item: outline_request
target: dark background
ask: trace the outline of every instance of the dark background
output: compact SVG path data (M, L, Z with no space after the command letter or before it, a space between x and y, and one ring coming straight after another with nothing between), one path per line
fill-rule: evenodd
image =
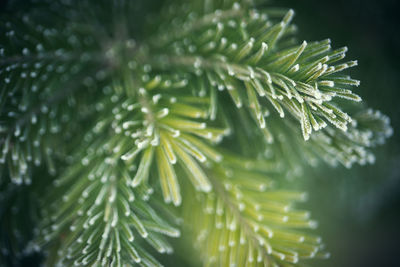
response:
M350 170L342 168L333 169L325 166L309 171L305 180L304 189L310 192L310 200L305 206L313 211L312 215L320 224L317 230L327 245L326 249L332 254L329 260L311 262L312 266L341 266L345 267L372 266L400 266L400 136L398 132L400 128L400 8L399 0L340 0L332 1L310 0L306 1L292 0L275 0L273 6L292 7L297 12L293 22L299 26L298 40L320 40L331 37L333 48L349 46L348 59L357 59L360 65L351 71L352 77L361 80L361 87L354 89L370 107L380 110L391 118L394 134L388 141L386 145L376 149L377 162L370 166L356 166ZM38 255L23 259L19 266L37 266ZM7 6L6 0L0 0L0 10ZM158 5L163 1L151 0L146 3ZM22 4L25 1L16 1Z

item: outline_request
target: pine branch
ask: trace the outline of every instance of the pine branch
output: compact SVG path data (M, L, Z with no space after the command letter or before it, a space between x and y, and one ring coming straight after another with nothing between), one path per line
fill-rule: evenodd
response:
M92 155L77 157L77 159L83 158L83 164L76 164L65 172L65 174L55 181L55 187L46 203L52 203L51 213L44 218L37 246L54 246L59 242L59 249L54 252L57 259L53 264L72 265L86 265L119 266L134 263L139 263L143 266L161 266L159 262L148 252L142 249L144 240L160 253L172 253L173 249L168 243L164 236L176 237L180 235L180 231L172 227L152 208L154 201L148 201L153 189L144 184L134 190L130 189L131 183L129 172L123 162L108 155L108 150L99 149L95 153L96 157L91 157ZM90 162L86 161L90 156Z
M30 16L19 14L16 20L0 22L0 80L4 81L0 101L0 133L1 159L14 183L30 183L31 163L38 165L45 159L51 174L55 173L54 154L60 159L60 173L46 189L48 193L42 199L42 219L33 248L48 249L47 265L108 266L123 266L127 265L160 266L157 253L172 253L173 249L166 237L179 237L180 231L173 226L179 220L168 212L169 204L185 207L185 226L192 224L207 264L238 264L283 266L294 264L303 259L328 256L321 249L320 238L297 230L316 226L307 212L293 209L292 202L304 200L304 194L272 186L283 177L297 175L306 164L298 159L303 157L311 166L322 159L334 165L339 162L348 167L355 162L363 164L374 160L370 148L381 143L392 134L388 117L347 101L358 102L362 99L351 90L360 83L342 72L356 65L356 61L343 61L347 48L332 50L329 40L299 43L292 37L297 28L290 23L294 14L291 9L283 15L281 9L256 10L254 1L211 0L172 4L147 26L160 25L158 31L147 31L136 3L131 1L100 1L95 5L90 1L81 1L75 5L67 1L40 0ZM43 17L45 11L52 15Z
M73 35L71 28L67 28L65 32L61 33L45 24L43 25L37 24L29 16L25 15L21 17L1 23L2 30L0 54L0 78L4 83L1 94L0 110L1 121L1 134L0 145L2 149L0 162L7 165L11 180L16 183L31 183L31 165L37 166L45 161L50 173L54 175L56 171L54 161L54 147L58 147L63 143L59 133L64 133L66 138L74 129L73 125L82 118L77 116L76 111L85 112L81 102L88 96L84 93L76 94L76 90L84 84L89 85L93 83L91 75L100 68L88 60L89 55L84 56L80 49L93 49L77 41L77 36ZM67 38L69 47L60 48L60 39ZM60 81L63 85L60 91Z
M202 118L208 118L208 98L192 98L186 91L187 80L180 77L168 77L155 76L151 78L147 75L139 75L143 81L127 78L115 83L115 89L117 93L111 96L111 101L104 105L100 118L93 129L97 139L101 140L109 135L110 129L115 136L110 140L106 140L104 145L112 149L114 159L120 158L129 166L138 166L136 171L129 183L134 188L144 183L149 183L150 170L157 164L161 186L166 202L172 201L175 205L179 205L181 201L179 185L175 172L175 164L178 163L186 168L188 177L197 189L207 192L211 189L209 182L198 163L204 163L207 159L218 162L222 157L210 147L208 142L218 143L230 131L226 129L209 126ZM162 92L172 88L179 91L172 97ZM90 162L91 157L96 157L94 152L84 158L84 162ZM92 147L92 151L97 151L96 147Z
M225 134L225 130L209 127L203 122L198 122L199 118L208 116L208 99L194 99L184 92L178 97L166 97L158 92L165 90L163 85L179 90L187 84L181 80L165 80L154 77L137 89L138 80L128 78L114 82L114 94L105 96L98 110L98 120L84 139L91 144L75 156L76 161L60 180L54 181L57 187L45 203L53 203L56 213L50 216L51 220L45 220L41 235L44 239L38 242L40 246L68 235L68 240L63 240L57 253L63 256L59 259L60 263L84 265L95 263L105 265L113 263L122 264L134 261L149 266L157 262L143 249L141 243L134 243L130 229L132 224L143 238L159 252L172 252L172 249L160 235L151 231L157 231L176 237L179 233L158 218L149 217L148 213L156 215L151 206L140 200L132 201L137 193L141 199L147 200L153 190L153 176L159 179L165 202L180 206L181 200L180 188L175 171L175 165L178 161L187 170L187 175L198 190L207 192L212 188L208 179L197 162L204 162L208 157L220 162L221 156L195 135L216 142ZM102 237L92 241L100 233L105 233ZM157 165L158 173L151 170ZM62 199L58 197L66 191ZM75 198L80 205L76 207ZM127 77L136 77L132 73ZM113 137L109 138L111 130ZM130 257L122 256L128 253ZM140 213L144 218L135 214ZM151 230L146 230L147 225Z
M312 132L321 132L316 143L321 145L319 157L329 154L342 154L340 162L349 167L354 162L369 162L371 157L359 143L359 133L356 129L348 131L353 120L351 116L341 110L336 103L341 98L358 102L362 99L351 91L351 87L360 85L358 81L339 73L348 68L356 65L357 61L339 62L345 57L346 47L335 50L331 49L330 40L286 46L285 41L290 37L292 30L289 25L294 12L289 10L280 23L273 24L265 13L252 10L247 11L236 4L232 9L214 12L195 19L188 15L187 22L181 22L186 28L178 34L164 35L159 43L164 54L154 60L155 67L164 70L174 67L185 73L190 72L192 76L191 80L200 80L209 95L214 95L213 91L217 90L222 91L227 90L237 108L246 107L263 133L267 143L273 143L275 134L274 129L278 115L283 119L286 113L299 122L304 140L309 140ZM164 28L160 32L175 32ZM337 145L333 146L331 139L335 139ZM326 159L330 164L338 161ZM167 46L169 53L164 52ZM325 142L319 143L324 138ZM159 45L155 44L155 50ZM350 149L344 148L350 145Z
M196 237L196 246L203 255L203 263L208 266L229 266L233 265L248 266L261 264L271 266L284 266L297 263L301 259L320 257L326 257L330 254L321 251L322 246L320 238L304 232L299 232L300 229L315 228L316 222L309 219L309 212L300 211L293 208L292 203L296 201L304 201L306 194L293 191L277 191L273 189L274 179L270 178L266 174L238 164L239 158L227 165L215 167L212 171L211 180L213 184L214 192L206 195L197 193L197 199L187 199L184 203L185 207L184 217L189 229L194 232ZM198 207L194 212L193 207Z

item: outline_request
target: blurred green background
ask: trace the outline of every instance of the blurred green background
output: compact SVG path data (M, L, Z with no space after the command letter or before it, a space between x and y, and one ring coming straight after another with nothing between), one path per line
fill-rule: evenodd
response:
M349 46L348 59L358 59L359 66L351 70L352 77L361 80L361 87L354 89L370 107L380 110L391 118L394 134L385 145L376 149L376 164L369 166L354 166L350 171L341 167L335 169L323 165L319 168L308 170L302 182L302 188L310 193L310 201L304 206L312 211L313 218L319 221L318 233L322 236L327 245L326 249L332 253L329 260L311 262L312 266L340 266L344 267L373 266L400 266L400 197L400 137L397 133L400 126L400 17L398 13L400 9L400 1L390 0L342 0L332 1L310 0L306 1L292 0L274 0L271 5L292 8L297 12L294 22L299 28L298 40L320 40L331 37L333 47ZM37 266L40 257L36 255L23 259L18 266ZM157 9L162 0L139 1L152 9ZM22 8L29 8L28 1L13 1L20 3ZM170 266L185 266L184 260L178 264L174 259ZM0 9L7 7L7 1L0 1Z

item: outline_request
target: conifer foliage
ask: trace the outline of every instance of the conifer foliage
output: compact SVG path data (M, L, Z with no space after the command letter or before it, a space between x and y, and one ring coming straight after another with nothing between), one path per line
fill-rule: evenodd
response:
M357 61L344 60L347 48L332 49L330 40L299 42L292 21L294 12L247 0L171 1L163 7L150 11L145 1L114 0L110 1L64 1L36 0L26 9L14 10L10 0L10 16L4 13L0 17L0 87L1 247L0 262L14 264L18 258L32 250L43 251L47 266L162 266L164 257L160 254L180 255L170 238L189 242L201 255L200 261L206 266L292 266L305 259L328 257L320 237L312 231L317 225L308 212L296 208L294 203L306 200L307 194L282 187L281 182L288 177L302 176L301 169L318 164L345 165L372 163L375 159L370 149L391 135L389 119L378 111L367 109L353 90L361 83L347 75L347 69L357 65ZM21 190L31 200L30 205L11 204ZM15 223L16 214L29 213L29 226Z

